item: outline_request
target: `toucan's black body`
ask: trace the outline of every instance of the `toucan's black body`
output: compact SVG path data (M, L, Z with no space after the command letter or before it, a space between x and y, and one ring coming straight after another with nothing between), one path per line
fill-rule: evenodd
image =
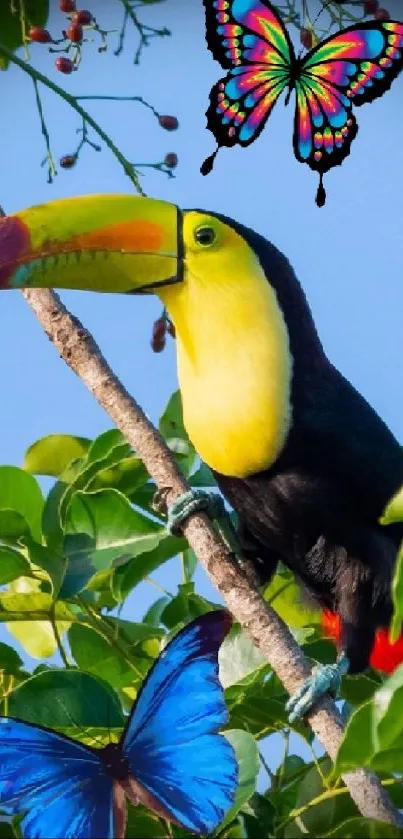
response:
M392 615L391 584L398 546L403 536L403 525L382 526L377 522L387 504L403 483L403 452L392 433L366 401L326 358L304 293L288 261L276 248L255 232L217 214L219 218L232 226L253 248L277 296L287 324L293 361L292 398L292 426L282 453L270 469L242 480L215 473L218 484L238 515L244 551L253 559L262 582L268 581L280 559L292 570L323 607L338 613L342 622L342 646L348 657L352 674L367 667L377 626L388 626Z

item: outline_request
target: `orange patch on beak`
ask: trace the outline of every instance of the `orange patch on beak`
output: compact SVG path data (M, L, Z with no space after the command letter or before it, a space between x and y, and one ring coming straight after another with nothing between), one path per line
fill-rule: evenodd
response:
M66 249L78 250L114 250L136 254L147 253L155 254L162 250L164 242L164 233L161 226L150 221L140 221L136 220L112 225L75 237L68 242Z

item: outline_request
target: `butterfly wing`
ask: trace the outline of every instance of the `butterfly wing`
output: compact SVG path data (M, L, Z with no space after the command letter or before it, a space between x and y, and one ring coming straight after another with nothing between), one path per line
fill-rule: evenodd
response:
M46 729L10 718L1 717L0 722L0 808L11 816L27 811L19 826L25 839L46 839L50 837L65 839L113 839L112 779L106 774L96 751Z
M218 650L232 623L227 612L220 610L206 614L191 623L173 639L153 666L142 688L127 725L121 743L124 756L129 759L132 776L148 795L140 800L150 807L154 798L159 804L159 813L196 833L208 834L218 826L233 802L237 784L237 765L232 746L218 731L227 722L228 714L218 678Z
M294 130L294 149L297 159L308 164L311 168L322 174L334 166L341 164L350 151L351 144L359 129L352 108L353 104L358 106L374 100L390 88L391 84L403 67L403 23L374 21L355 25L322 42L305 57L301 65L299 78L296 83L297 101Z
M213 55L229 73L214 85L210 93L210 103L206 113L208 129L213 133L219 146L248 145L259 136L279 96L290 81L290 69L295 59L294 50L287 31L278 15L268 0L203 0L206 12L206 42Z

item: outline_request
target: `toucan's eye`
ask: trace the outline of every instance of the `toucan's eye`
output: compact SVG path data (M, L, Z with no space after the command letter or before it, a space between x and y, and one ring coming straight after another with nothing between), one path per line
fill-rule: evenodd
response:
M217 238L216 231L212 227L208 226L203 226L196 229L194 233L194 236L197 243L203 246L210 246L215 243Z

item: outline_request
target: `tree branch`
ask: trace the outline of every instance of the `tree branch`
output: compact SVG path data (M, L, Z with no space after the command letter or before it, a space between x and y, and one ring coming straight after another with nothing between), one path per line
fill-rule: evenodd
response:
M139 455L159 488L169 488L167 495L169 504L189 489L188 485L159 434L110 368L94 340L78 319L71 315L54 292L47 290L28 289L22 292L59 354L89 389ZM231 611L266 658L283 683L288 692L292 693L310 673L309 663L282 620L263 600L258 590L240 568L236 567L228 551L204 514L198 513L190 517L183 529L189 543ZM342 775L353 799L363 816L403 826L403 817L394 807L376 775L362 769ZM343 722L331 698L323 700L308 717L313 731L333 760L343 735Z

